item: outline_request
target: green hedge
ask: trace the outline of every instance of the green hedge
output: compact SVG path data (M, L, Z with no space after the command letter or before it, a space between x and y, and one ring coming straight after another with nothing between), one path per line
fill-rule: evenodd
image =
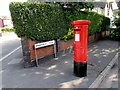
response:
M51 40L56 39L63 39L65 40L70 39L74 37L73 32L73 27L71 24L72 21L77 20L83 19L86 20L90 20L91 22L91 24L89 24L89 35L91 35L97 32L101 32L102 31L107 30L107 27L108 29L110 23L110 19L104 16L94 12L81 11L73 8L68 8L66 9L64 8L60 5L56 3L35 3L26 2L22 3L18 2L14 2L10 4L10 10L14 27L16 31L15 31L19 37L25 36L30 39L32 40L43 41Z
M106 30L108 30L110 23L110 19L106 17L95 12L80 11L77 11L76 9L76 11L72 9L67 9L65 10L66 16L66 18L68 22L69 23L75 20L80 20L80 19L84 20L88 20L91 21L91 24L89 24L89 29L88 34L91 35L95 33L100 32ZM73 37L73 32L72 34L73 30L73 27L70 23L69 26L69 30L68 35L66 35L65 34L64 39L68 39Z
M114 23L116 26L116 28L112 28L110 29L111 33L110 32L110 37L115 40L119 40L120 42L120 17L116 18L115 17ZM120 13L120 12L119 11L119 13Z
M16 30L12 28L2 28L1 31L4 32L14 32Z
M51 40L60 38L67 34L68 31L67 26L68 26L64 17L63 9L62 8L59 4L47 3L34 3L26 2L22 3L18 2L12 2L10 5L10 10L14 27L17 30L15 31L19 37L25 36L30 39L32 40L43 41Z

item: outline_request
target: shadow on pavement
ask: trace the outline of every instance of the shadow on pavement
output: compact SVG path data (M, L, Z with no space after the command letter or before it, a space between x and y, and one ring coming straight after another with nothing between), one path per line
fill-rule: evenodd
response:
M23 63L22 57L20 51L17 51L15 55L10 56L8 59L13 59L11 62L7 63L3 62L3 67L1 72L2 74L2 87L5 88L88 88L90 85L96 78L99 74L107 65L112 59L118 50L118 43L117 41L105 40L101 40L94 43L89 47L88 62L88 73L87 77L82 78L76 77L73 73L73 52L72 54L64 55L62 56L47 62L40 64L39 67L25 68L23 68L22 61Z

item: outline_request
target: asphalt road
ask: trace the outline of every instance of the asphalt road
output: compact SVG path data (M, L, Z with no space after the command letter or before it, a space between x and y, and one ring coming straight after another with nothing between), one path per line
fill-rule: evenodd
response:
M7 33L2 33L2 37L0 37L1 42L0 43L0 47L2 48L2 52L0 52L1 57L3 57L10 53L11 52L18 47L21 46L20 38L18 38L16 34L14 32L11 32Z
M2 86L2 82L3 80L2 79L3 75L2 74L3 70L6 70L4 69L10 67L10 63L12 63L21 62L22 60L22 51L20 38L18 38L16 34L13 32L9 32L7 33L2 33L2 37L0 37L0 52L1 50L0 55L0 67L1 65L0 70L0 82L1 80L0 85L0 89ZM9 57L12 56L12 58Z
M2 67L0 71L0 76L2 80L2 82L0 82L0 88L27 88L41 88L48 87L52 88L59 87L84 87L89 86L92 81L96 78L98 72L99 73L105 65L106 67L107 62L109 62L108 60L112 60L110 59L114 56L117 45L118 42L114 41L107 40L101 41L96 42L94 46L90 48L89 53L89 59L90 59L89 63L93 63L93 67L89 65L88 71L88 77L85 78L85 79L74 76L72 71L73 55L63 56L62 56L58 58L60 60L54 60L50 62L47 62L43 65L42 63L40 67L28 68L24 68L23 66L22 53L22 49L17 47L19 47L21 45L20 40L14 33L5 33L2 38L5 38L1 41L3 41L1 44L3 50L2 51L2 58L6 56L7 54L7 57L3 59L2 60ZM104 61L105 62L101 62L103 59ZM107 60L105 60L106 59L107 57ZM1 40L1 36L0 38ZM1 61L0 63L1 65ZM19 49L16 49L17 48ZM12 52L14 53L11 53ZM12 54L9 54L10 53Z

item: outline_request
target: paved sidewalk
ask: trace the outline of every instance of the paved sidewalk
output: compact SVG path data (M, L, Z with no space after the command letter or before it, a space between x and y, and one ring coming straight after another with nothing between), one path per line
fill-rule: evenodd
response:
M106 76L105 78L98 87L99 88L118 88L118 79L119 81L118 76L118 68L119 70L118 65L118 61L116 61L116 62L113 66L110 71Z
M3 68L2 75L2 87L5 88L88 88L94 81L97 77L104 69L109 63L118 51L118 42L105 39L104 40L100 40L96 42L89 45L88 66L87 75L87 76L83 78L76 77L73 73L73 52L72 54L64 55L55 59L52 60L39 65L39 67L25 68L24 69L20 61L22 61L22 58L15 59L14 62L9 63L7 67L8 68ZM15 62L20 62L16 64ZM9 58L10 59L12 56L9 57ZM17 54L16 56L13 57L17 57ZM18 53L20 52L15 52Z

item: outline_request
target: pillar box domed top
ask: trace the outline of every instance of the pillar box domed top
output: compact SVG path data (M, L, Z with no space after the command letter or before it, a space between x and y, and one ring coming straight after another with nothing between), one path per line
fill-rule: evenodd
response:
M86 20L77 20L70 23L73 25L87 25L91 23L90 21Z

